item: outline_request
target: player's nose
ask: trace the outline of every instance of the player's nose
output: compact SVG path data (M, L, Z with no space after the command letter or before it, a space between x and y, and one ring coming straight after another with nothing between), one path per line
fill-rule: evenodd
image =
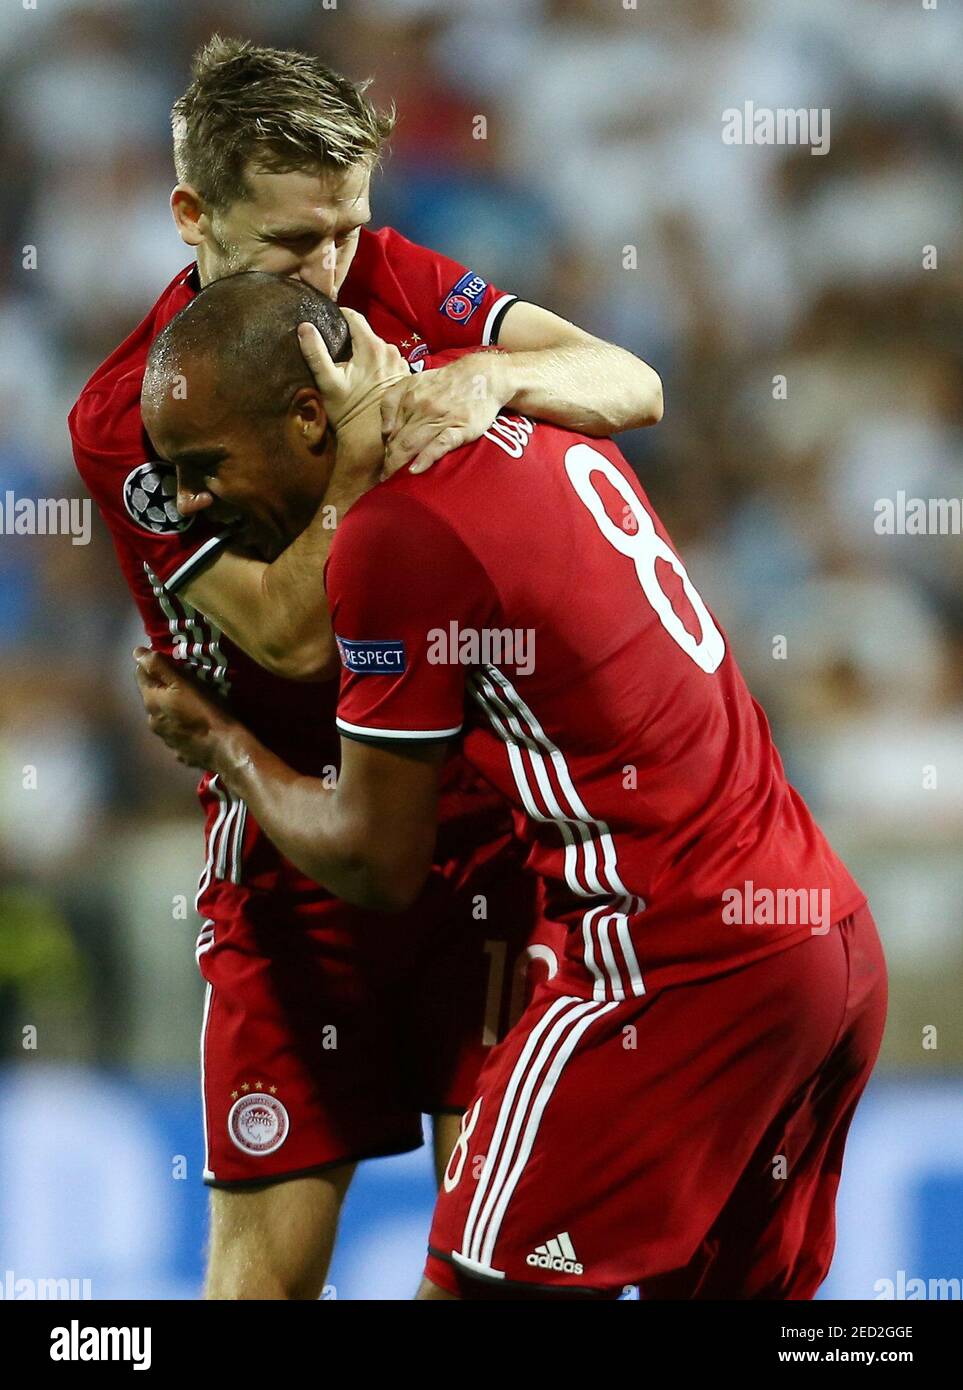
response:
M192 516L211 505L213 500L211 493L204 489L196 490L192 487L179 480L177 489L176 500L178 511L185 517Z
M331 298L336 298L337 288L336 278L337 267L330 248L326 249L302 264L297 273L298 279Z

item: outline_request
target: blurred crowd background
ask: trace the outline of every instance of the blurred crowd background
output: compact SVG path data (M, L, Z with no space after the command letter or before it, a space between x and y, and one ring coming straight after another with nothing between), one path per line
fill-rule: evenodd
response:
M622 440L769 715L790 773L871 896L894 976L882 1071L927 1081L963 1066L963 540L958 536L887 536L873 528L877 501L897 495L963 498L960 289L963 14L944 0L683 0L267 0L16 2L0 11L0 496L79 496L63 420L80 387L190 258L170 222L169 105L186 83L191 53L214 31L310 50L352 77L373 76L376 100L397 103L401 119L374 192L374 217L646 358L665 380L665 421ZM191 1068L196 1052L199 985L194 976L192 919L177 908L192 897L202 851L192 780L144 730L129 655L141 632L98 517L90 544L0 534L0 1055L23 1060L21 1021L39 1026L43 1059L149 1068ZM829 108L831 150L723 143L722 112L750 100L766 108ZM37 767L37 788L23 790L26 765Z

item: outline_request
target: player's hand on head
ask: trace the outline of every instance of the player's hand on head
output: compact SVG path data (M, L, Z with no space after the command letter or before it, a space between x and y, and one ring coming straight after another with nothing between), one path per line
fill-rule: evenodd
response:
M412 473L423 473L448 452L478 439L488 430L507 399L502 388L497 354L476 353L413 377L388 391L382 399L382 430L386 447L383 477L387 477L410 463Z
M213 765L216 741L234 724L220 703L201 690L190 677L165 655L140 647L135 649L136 679L151 730L167 744L181 762L189 766L211 769Z
M408 365L398 349L377 336L362 315L349 309L342 309L351 333L352 355L348 361L340 363L333 362L321 335L315 326L306 322L299 325L298 334L301 351L321 393L329 419L336 430L348 424L375 401L385 386L409 376Z

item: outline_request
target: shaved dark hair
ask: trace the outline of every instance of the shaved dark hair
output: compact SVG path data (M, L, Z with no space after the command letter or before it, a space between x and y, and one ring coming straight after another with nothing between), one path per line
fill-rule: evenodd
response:
M298 280L266 272L248 271L215 280L204 288L157 336L148 354L142 395L145 401L158 401L169 389L172 375L189 375L189 360L202 358L215 368L216 395L242 418L263 420L284 415L298 390L316 385L301 352L296 330L301 321L315 324L334 362L349 360L353 351L347 321L333 299Z

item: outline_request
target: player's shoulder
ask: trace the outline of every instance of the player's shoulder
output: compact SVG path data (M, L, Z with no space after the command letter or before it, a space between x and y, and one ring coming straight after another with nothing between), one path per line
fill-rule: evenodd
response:
M486 567L451 498L443 499L447 490L431 475L413 477L403 469L368 492L352 506L338 525L325 573L325 585L332 613L363 595L366 606L390 612L405 610L411 613L449 601L463 603L490 595L492 587Z
M141 426L139 404L144 362L127 365L126 370L118 364L116 370L98 379L92 378L82 390L68 417L68 424L74 448L84 454L96 454L125 451L125 446L134 444L140 440ZM83 473L82 459L78 456L78 465Z
M395 228L387 225L374 230L366 227L361 229L357 254L388 261L420 254L433 254L425 248L407 238Z
M470 506L477 491L476 482L480 472L486 475L494 491L499 487L493 466L511 459L520 459L541 426L523 415L499 414L484 435L447 453L425 474L414 474L406 466L364 494L350 508L338 526L332 551L361 546L370 551L384 546L416 553L419 546L439 539L443 534L462 535L464 507Z
M427 475L413 476L406 467L371 489L355 502L339 522L330 551L328 574L337 577L355 572L359 568L382 568L392 566L403 571L421 566L428 555L460 548L459 529L455 521L456 510L447 494L449 490L438 465Z
M362 228L355 260L349 272L349 278L377 279L379 273L388 274L404 283L405 275L431 278L446 275L450 267L456 264L442 253L412 240L391 226L385 226L375 230Z
M153 340L170 319L190 301L197 289L196 267L192 264L179 272L165 289L147 314L132 332L100 365L82 388L68 416L68 425L75 448L85 452L123 452L126 445L139 445L141 432L140 411L140 394L147 354Z
M388 543L394 538L415 534L422 528L430 525L434 509L425 490L416 485L424 479L413 477L406 467L375 486L355 501L338 523L331 549L332 558L347 546L375 549Z

